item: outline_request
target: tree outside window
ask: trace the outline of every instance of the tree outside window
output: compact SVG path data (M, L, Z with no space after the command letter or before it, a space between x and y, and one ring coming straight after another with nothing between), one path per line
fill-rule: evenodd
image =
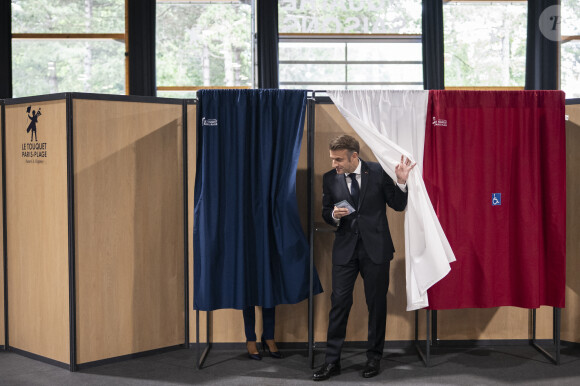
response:
M566 98L580 98L580 0L562 0L561 7L562 24L561 27L562 40L561 47L560 73L561 79L561 88L566 94Z
M224 4L195 1L170 1L158 0L157 5L157 55L156 59L158 96L181 97L194 97L196 89L207 87L252 87L252 17L253 9L251 1L228 2Z
M517 87L523 89L525 82L526 41L527 31L527 2L481 2L452 1L444 3L444 49L445 87Z
M14 97L62 92L86 92L120 94L125 92L125 0L53 0L49 1L37 0L11 0L13 44L12 42L13 92Z

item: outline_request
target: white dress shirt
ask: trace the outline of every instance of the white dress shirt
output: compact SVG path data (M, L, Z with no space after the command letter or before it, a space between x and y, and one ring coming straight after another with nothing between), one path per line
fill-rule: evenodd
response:
M356 176L357 181L359 185L359 189L362 190L362 186L361 167L362 162L359 159L357 168L356 168L354 172L350 173L345 173L345 177L349 177L350 174L354 173ZM407 183L403 184L396 182L396 183L403 192L407 192L407 188L406 184ZM346 181L349 192L351 192L351 186L352 182L351 178L347 178ZM335 223L339 223L340 219L335 218L334 214L334 210L333 210L332 214L333 220L334 218Z

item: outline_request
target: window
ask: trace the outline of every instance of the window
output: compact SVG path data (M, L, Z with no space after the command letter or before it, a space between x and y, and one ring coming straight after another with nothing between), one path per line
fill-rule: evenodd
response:
M561 79L561 88L566 94L566 98L580 98L580 0L562 0L561 5L561 14L562 18L561 31L562 36L561 51L560 73Z
M420 0L356 0L339 2L330 0L279 0L279 47L280 87L318 90L333 89L371 89L375 88L416 89L423 89L421 34L421 15L422 9Z
M525 82L526 40L527 28L527 1L496 1L484 2L450 1L444 3L444 47L445 87L514 87L523 89Z
M253 1L195 1L157 0L156 40L157 96L183 98L194 97L196 89L213 87L224 88L249 88L253 86Z
M125 51L125 0L11 0L12 18L12 47L13 97L63 92L87 92L121 94L125 93Z

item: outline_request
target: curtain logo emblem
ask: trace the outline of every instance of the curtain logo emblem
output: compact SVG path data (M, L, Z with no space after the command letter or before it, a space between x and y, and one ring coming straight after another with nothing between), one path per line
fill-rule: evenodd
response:
M202 126L217 126L218 124L218 120L216 119L206 119L204 116L202 119Z
M443 119L437 118L433 116L432 119L432 125L435 126L443 126L447 127L447 120Z
M492 196L492 206L497 206L501 205L501 193L493 193Z
M37 125L42 114L40 106L38 109L32 109L32 105L29 105L26 110L27 121L26 134L26 138L27 140L30 133L30 141L22 143L21 148L21 157L24 158L26 163L44 163L47 157L47 142L38 142L37 135Z

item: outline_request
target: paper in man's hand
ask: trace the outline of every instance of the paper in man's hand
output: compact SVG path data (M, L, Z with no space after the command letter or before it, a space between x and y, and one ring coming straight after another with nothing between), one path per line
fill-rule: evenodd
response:
M350 214L356 211L352 206L347 200L343 200L335 204L336 207L341 208L346 208L349 210L349 214Z

